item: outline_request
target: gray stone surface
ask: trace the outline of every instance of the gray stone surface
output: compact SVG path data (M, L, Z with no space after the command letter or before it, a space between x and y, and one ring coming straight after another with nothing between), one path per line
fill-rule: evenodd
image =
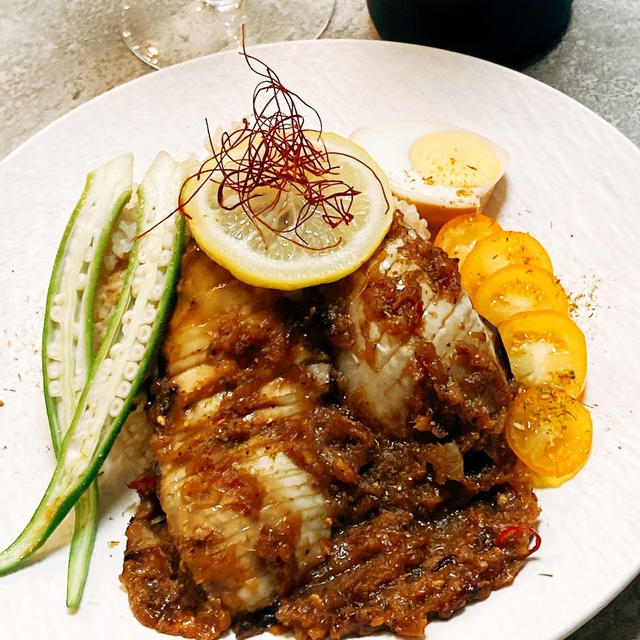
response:
M37 131L89 99L111 88L152 71L129 52L119 35L119 1L88 2L79 0L0 0L0 159ZM636 144L640 146L640 0L574 0L572 22L562 42L545 57L523 71L579 101L613 124ZM571 636L571 640L640 640L640 579L636 579L603 611ZM364 0L337 0L337 9L324 37L333 38L378 38L368 16ZM496 630L496 639L501 640L500 630Z
M640 2L636 0L574 0L570 26L560 44L543 59L526 70L526 73L556 88L580 102L610 122L640 147Z

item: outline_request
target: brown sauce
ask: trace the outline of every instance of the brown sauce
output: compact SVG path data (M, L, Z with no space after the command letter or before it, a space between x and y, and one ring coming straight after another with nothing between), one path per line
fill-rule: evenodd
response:
M159 470L159 497L145 494L127 532L128 542L122 576L134 614L142 623L161 632L193 638L216 638L231 627L244 637L270 627L302 638L336 638L386 630L402 635L422 635L428 619L450 616L466 604L512 582L528 555L528 535L510 536L508 546L497 546L499 533L512 525L534 525L539 511L528 475L504 442L503 428L510 392L504 372L487 355L484 333L456 346L455 364L468 372L459 385L428 342L418 339L406 373L414 381L407 424L391 432L357 414L357 399L345 397L340 387L340 373L333 369L330 381L317 381L312 367L332 362L334 349L348 347L353 328L338 295L327 309L316 291L292 300L237 284L192 246L185 255L178 301L164 349L163 376L156 381L150 419L156 424L153 447ZM323 496L327 535L318 542L309 558L300 558L299 547L304 522L297 513L284 511L257 531L252 560L275 586L264 607L245 610L236 595L248 581L246 568L239 567L236 551L215 528L184 529L172 514L177 492L187 518L207 500L212 508L224 508L247 523L258 523L270 498L268 487L243 463L243 457L278 451L310 477L313 491ZM419 280L411 276L401 291L381 278L371 285L364 302L385 331L412 337L419 319ZM455 264L425 241L409 245L408 259L419 261L436 295L455 301L460 292ZM294 397L284 411L265 400L264 388L275 381ZM187 420L198 403L222 392L223 397L214 413ZM185 355L182 334L206 338L206 349ZM194 386L184 382L183 372L196 371L194 362L208 374ZM169 489L163 483L177 468L181 480ZM237 308L228 306L230 300L242 301Z

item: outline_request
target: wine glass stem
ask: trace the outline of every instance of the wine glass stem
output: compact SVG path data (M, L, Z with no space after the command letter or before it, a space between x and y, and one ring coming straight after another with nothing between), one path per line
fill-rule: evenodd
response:
M205 4L219 11L223 12L232 10L238 8L241 3L241 0L204 0Z

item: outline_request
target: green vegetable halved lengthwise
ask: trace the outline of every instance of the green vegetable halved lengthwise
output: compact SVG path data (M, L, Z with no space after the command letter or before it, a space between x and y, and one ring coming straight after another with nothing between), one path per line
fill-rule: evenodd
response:
M93 361L71 422L60 448L58 460L53 476L42 499L30 521L15 541L0 554L0 574L13 570L41 546L93 481L131 407L153 359L178 276L185 223L179 215L157 227L152 227L174 209L184 177L180 167L167 153L160 153L147 173L138 191L140 205L137 221L137 234L130 253L129 262L118 301L113 311L105 337Z
M48 291L43 330L42 363L44 394L54 450L58 458L64 437L71 423L93 360L93 326L94 304L100 267L114 224L131 195L133 175L133 155L126 154L105 164L88 175L82 195L66 227L55 260ZM75 523L69 558L67 586L67 607L76 608L80 602L88 572L89 562L96 536L99 504L97 484L95 480L79 499L75 509Z

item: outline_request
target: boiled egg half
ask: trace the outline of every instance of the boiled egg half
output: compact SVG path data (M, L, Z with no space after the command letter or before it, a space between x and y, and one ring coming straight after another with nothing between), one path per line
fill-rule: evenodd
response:
M366 149L387 175L392 190L396 196L415 205L421 215L427 219L432 230L436 230L451 218L459 215L483 211L490 197L494 187L504 174L510 158L506 151L490 140L473 132L441 122L425 121L402 121L361 127L351 135L352 140Z

